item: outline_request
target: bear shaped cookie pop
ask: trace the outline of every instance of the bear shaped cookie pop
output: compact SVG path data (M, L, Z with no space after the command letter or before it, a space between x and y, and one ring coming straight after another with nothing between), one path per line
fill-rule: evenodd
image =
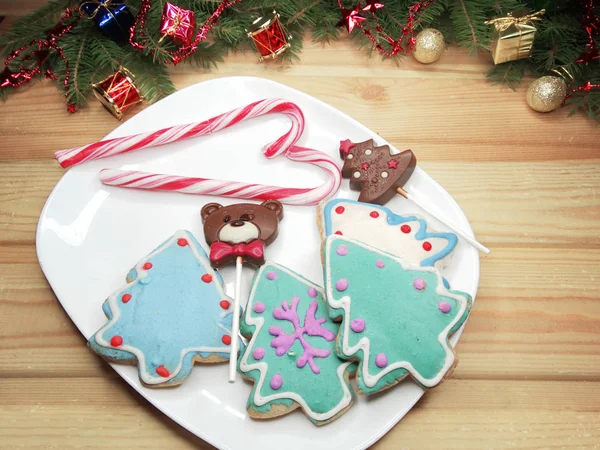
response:
M204 224L205 241L210 245L210 257L211 265L215 268L220 268L228 264L236 264L236 280L233 307L232 336L239 336L239 321L242 266L245 262L257 267L265 264L264 247L274 241L277 236L279 222L283 217L283 206L278 200L267 200L260 204L240 203L224 206L218 203L209 203L202 208L201 213ZM235 382L238 346L237 339L233 339L231 349L229 365L229 383Z
M247 203L240 203L224 206L218 203L209 203L202 208L201 213L204 224L205 239L210 246L210 258L213 268L220 268L228 264L234 264L237 258L241 257L243 261L255 266L265 264L264 247L274 241L277 236L279 221L283 219L283 206L278 200L268 200L259 205Z

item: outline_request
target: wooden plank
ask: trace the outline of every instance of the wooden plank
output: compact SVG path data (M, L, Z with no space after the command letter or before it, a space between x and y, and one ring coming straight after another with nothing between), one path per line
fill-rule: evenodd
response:
M600 380L600 304L597 293L600 289L597 262L600 258L600 249L582 250L570 257L562 250L528 248L524 249L500 248L484 261L480 291L465 332L458 346L459 364L453 376L459 379L529 379L552 380ZM0 318L0 377L55 377L64 370L55 364L56 357L67 358L71 369L66 376L95 376L102 362L87 349L85 341L62 309L49 288L37 263L32 248L27 246L0 247L0 304L3 312ZM10 264L10 255L13 250L23 262Z
M492 381L464 381L450 380L427 393L415 407L375 448L423 448L424 436L428 437L425 448L547 448L559 443L576 442L579 448L593 448L600 438L600 382L547 382L502 380ZM52 378L44 380L0 380L0 420L3 424L4 436L2 444L9 448L25 440L30 448L42 447L48 443L66 437L64 448L83 446L95 448L140 448L151 443L153 447L184 448L211 448L190 433L177 426L151 406L123 381L103 378Z
M525 102L526 81L516 92L489 85L483 78L489 67L488 58L467 58L462 50L452 48L437 64L425 67L409 57L403 58L398 66L392 61L370 61L349 42L344 39L330 48L306 41L301 64L257 64L254 53L233 55L218 69L210 73L202 73L197 68L183 65L171 69L176 87L181 88L208 79L225 76L246 75L262 76L311 94L350 115L400 148L412 147L422 161L557 161L600 157L597 141L600 131L592 122L582 118L567 118L568 109L545 115L530 110ZM0 133L3 137L1 159L46 159L52 151L98 140L118 125L93 98L84 114L68 115L53 83L45 80L16 94L3 107L5 118L0 124ZM21 126L22 121L37 117L46 119L37 122L35 128ZM22 143L25 132L31 138L24 149ZM206 118L200 110L198 120Z
M452 163L450 167L444 162L424 161L421 166L448 190L461 206L469 219L479 239L492 249L507 246L548 246L579 249L600 248L600 235L598 226L600 215L600 165L578 162L467 163ZM0 165L0 179L6 181L0 196L0 242L32 243L39 216L48 194L64 172L54 161L48 160L32 162L7 162Z

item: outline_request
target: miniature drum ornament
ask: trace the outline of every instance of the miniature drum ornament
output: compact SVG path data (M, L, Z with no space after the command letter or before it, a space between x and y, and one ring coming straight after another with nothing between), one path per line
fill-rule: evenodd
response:
M278 57L290 47L289 41L291 38L287 31L281 24L279 19L280 15L274 10L272 15L260 17L254 21L250 27L246 31L248 35L253 41L257 50L260 54L259 63L266 59L275 59Z
M134 77L132 73L124 67L119 67L116 72L100 82L92 84L93 92L95 96L111 114L119 120L121 120L126 111L138 103L142 102L142 97L134 82Z

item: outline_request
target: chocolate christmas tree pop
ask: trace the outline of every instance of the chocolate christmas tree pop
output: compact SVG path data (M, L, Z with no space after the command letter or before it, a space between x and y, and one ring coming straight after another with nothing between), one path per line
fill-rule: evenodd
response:
M491 251L429 207L427 199L420 199L418 195L406 191L403 186L409 179L413 173L416 166L416 157L410 149L397 154L392 154L389 145L376 146L372 138L356 144L347 139L340 142L340 156L344 161L342 169L342 177L350 179L350 188L356 190L360 190L358 201L383 205L392 199L397 194L414 203L430 215L460 236L471 245L487 255Z
M384 204L391 200L397 193L397 189L402 187L408 180L416 167L416 157L410 149L397 154L392 154L389 145L377 146L371 138L370 140L354 144L347 140L342 142L340 146L340 155L344 161L342 169L342 177L350 179L350 187L355 190L360 190L359 201L369 203Z

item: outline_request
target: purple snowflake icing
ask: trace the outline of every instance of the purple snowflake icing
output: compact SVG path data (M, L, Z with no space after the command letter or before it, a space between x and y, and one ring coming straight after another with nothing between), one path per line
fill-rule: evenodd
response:
M282 302L282 306L274 309L273 315L276 319L290 322L294 328L293 334L286 334L279 326L270 326L269 333L275 337L270 344L275 349L278 356L282 356L288 352L296 341L299 340L304 352L297 361L297 367L302 368L308 363L313 373L320 374L320 369L313 358L326 358L331 354L330 350L316 348L306 341L304 335L321 337L330 342L334 340L336 336L333 332L323 327L322 324L326 322L327 318L321 318L317 319L315 316L318 306L317 301L312 301L307 309L304 320L304 325L300 327L300 319L298 315L297 308L301 298L296 296L291 298L291 307L286 300Z

